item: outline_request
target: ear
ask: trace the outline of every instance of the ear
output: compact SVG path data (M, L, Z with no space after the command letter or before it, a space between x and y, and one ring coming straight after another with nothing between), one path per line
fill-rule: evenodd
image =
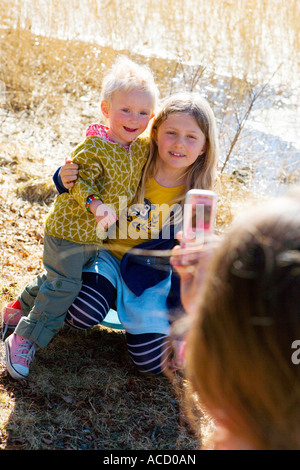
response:
M107 101L101 101L101 110L103 115L107 120L109 117L109 105Z
M157 145L157 129L153 128L152 130L151 137L155 142Z
M203 147L201 152L200 152L199 156L203 155L206 151L207 150L206 146L207 148L206 144L206 142Z

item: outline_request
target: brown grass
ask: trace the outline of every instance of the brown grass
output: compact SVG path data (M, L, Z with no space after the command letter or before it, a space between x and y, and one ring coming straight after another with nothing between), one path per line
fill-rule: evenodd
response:
M99 118L99 92L103 72L113 61L117 53L112 48L33 35L28 28L11 27L12 18L18 22L18 8L11 10L11 1L5 1L2 13L0 51L1 56L0 147L0 307L16 297L18 293L42 268L43 219L55 194L51 181L51 175L81 138L87 125ZM180 375L175 376L173 385L167 377L146 377L138 373L128 357L124 333L97 327L85 333L68 330L61 331L46 349L39 351L28 380L19 382L12 380L5 370L3 344L0 348L0 449L166 449L196 449L199 445L198 437L191 430L185 419L184 408L181 398L186 384ZM246 203L255 203L255 199L248 186L237 176L222 173L220 181L217 227L220 232L224 230ZM133 55L135 59L149 63L160 86L162 96L169 93L180 76L184 87L191 88L197 81L205 79L202 69L183 66L180 61L153 58L147 59ZM251 22L249 16L243 35L246 41ZM120 18L111 11L110 21L115 22ZM57 15L65 2L56 2ZM237 83L242 88L243 81L236 81L234 87L238 93ZM253 8L253 1L247 0L247 9ZM167 20L170 11L161 11ZM271 22L279 16L273 14L269 17ZM197 27L196 22L191 21L191 28ZM165 9L165 2L161 2L160 9ZM150 13L150 3L144 2ZM183 2L179 2L178 7L183 8ZM230 0L225 7L230 9ZM94 7L98 2L89 2Z
M70 449L74 450L135 449L195 449L197 445L187 425L181 423L178 402L171 385L167 378L144 377L139 374L128 359L124 334L97 327L85 334L72 331L62 331L47 348L39 352L38 358L33 364L30 378L26 381L20 382L13 381L2 371L1 403L2 449Z

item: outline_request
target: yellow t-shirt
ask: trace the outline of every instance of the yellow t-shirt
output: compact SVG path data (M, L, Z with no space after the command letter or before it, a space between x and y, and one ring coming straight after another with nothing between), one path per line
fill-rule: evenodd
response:
M118 224L109 230L107 240L105 245L113 255L120 259L129 249L149 240L156 238L161 230L163 225L170 215L170 208L174 206L174 202L172 202L179 192L181 192L184 186L170 187L165 187L156 182L153 177L146 183L144 204L134 205L130 206L123 214L120 214Z

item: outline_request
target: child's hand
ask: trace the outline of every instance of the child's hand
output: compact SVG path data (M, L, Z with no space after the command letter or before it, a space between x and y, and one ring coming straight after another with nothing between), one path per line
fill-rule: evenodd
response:
M203 287L206 275L210 264L214 249L217 244L217 240L206 244L200 249L196 247L195 251L193 252L189 249L185 249L180 246L175 246L172 251L172 256L170 260L171 264L176 270L180 277L180 290L182 303L187 314L193 315L201 298L201 288Z
M172 344L173 355L169 363L169 366L172 371L179 370L183 370L185 366L185 351L186 341L184 340L178 341L180 340L174 340L173 339Z
M71 189L74 185L78 177L78 166L75 162L74 164L68 157L65 160L65 164L61 166L60 175L63 186L67 189Z
M95 200L91 202L90 207L91 212L94 214L98 227L99 231L105 231L118 220L118 218L114 210L110 207L104 204L99 200Z

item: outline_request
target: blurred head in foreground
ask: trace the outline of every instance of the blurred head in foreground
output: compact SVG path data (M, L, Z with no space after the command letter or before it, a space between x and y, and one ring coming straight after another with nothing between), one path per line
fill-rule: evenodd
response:
M205 284L200 306L188 334L186 375L191 383L193 397L197 399L202 409L231 434L248 443L249 447L255 449L300 449L300 191L296 189L289 194L261 205L238 221L226 235L216 250Z

